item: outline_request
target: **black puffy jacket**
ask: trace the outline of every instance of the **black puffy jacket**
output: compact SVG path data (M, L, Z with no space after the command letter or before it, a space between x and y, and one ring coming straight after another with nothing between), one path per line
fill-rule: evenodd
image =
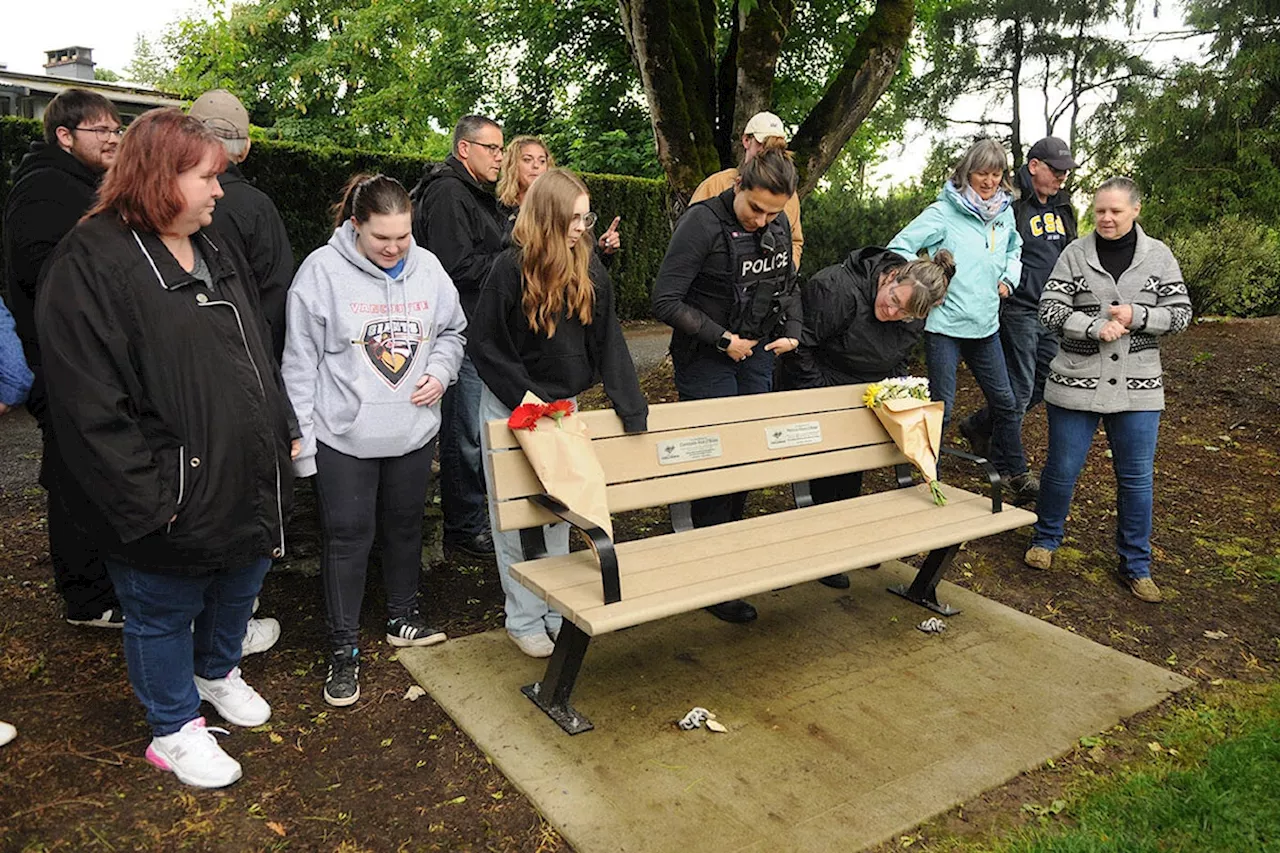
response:
M99 545L103 553L140 570L183 576L242 568L260 557L284 555L283 528L291 497L290 439L298 432L271 350L269 331L260 314L245 260L212 229L192 235L214 277L211 289L184 271L156 235L132 230L113 214L100 214L76 226L50 260L35 309L48 386L51 420L68 467L109 524Z
M899 255L882 248L868 247L853 251L843 263L823 269L801 285L804 324L799 347L780 359L780 388L784 390L833 386L869 382L904 373L912 349L920 339L924 326L924 320L882 322L875 317L874 306L880 274L906 263Z

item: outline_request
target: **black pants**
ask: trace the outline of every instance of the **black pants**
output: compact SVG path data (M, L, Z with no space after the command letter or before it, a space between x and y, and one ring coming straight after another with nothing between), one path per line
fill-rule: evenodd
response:
M76 481L61 454L50 425L42 421L43 453L40 481L47 491L47 528L49 552L57 591L64 600L67 618L79 620L99 617L107 609L120 607L98 545L107 533L101 512Z
M422 563L422 533L424 508L435 442L401 457L362 459L346 455L319 442L317 450L316 489L323 537L321 562L331 646L358 645L359 621L365 587L369 554L377 528L381 536L381 561L389 619L406 616L417 607L417 592Z
M810 480L810 492L815 504L821 504L854 498L860 496L862 485L862 472L859 471Z

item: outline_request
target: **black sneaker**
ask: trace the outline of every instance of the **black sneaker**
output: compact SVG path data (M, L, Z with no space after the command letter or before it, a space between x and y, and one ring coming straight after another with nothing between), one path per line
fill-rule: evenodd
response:
M973 454L982 458L989 459L991 434L981 432L975 427L970 418L964 418L958 424L958 429L961 434L968 442Z
M474 536L453 538L446 537L444 543L445 547L462 553L469 556L482 559L492 559L495 555L495 550L491 532L487 530L483 530Z
M752 605L743 600L732 600L704 608L717 618L727 622L736 623L745 623L757 619L757 611Z
M1024 473L1005 479L1005 484L1011 493L1010 500L1015 506L1021 506L1035 502L1038 498L1040 487L1038 476L1031 472Z
M419 611L415 610L407 616L387 620L386 639L390 645L400 647L435 645L448 639L445 633L429 625Z
M100 615L92 615L78 618L68 615L65 620L72 625L87 627L109 628L122 629L124 622L124 613L118 606L103 611Z
M338 708L351 705L358 701L360 694L358 679L359 675L359 655L358 648L354 646L343 646L334 651L330 659L329 669L324 688L324 698L327 703Z

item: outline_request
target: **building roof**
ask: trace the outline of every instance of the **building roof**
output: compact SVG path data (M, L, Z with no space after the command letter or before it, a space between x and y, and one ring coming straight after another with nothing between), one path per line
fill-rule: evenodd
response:
M53 97L68 89L79 88L97 92L110 99L157 107L181 107L184 101L180 96L142 85L56 77L45 74L32 74L0 69L0 87L16 87L28 89L32 93L47 93Z

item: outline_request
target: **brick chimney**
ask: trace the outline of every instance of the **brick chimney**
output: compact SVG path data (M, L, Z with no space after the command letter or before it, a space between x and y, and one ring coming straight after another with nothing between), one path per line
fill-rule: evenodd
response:
M94 70L95 64L92 58L92 48L80 46L73 46L60 49L46 51L47 62L44 67L47 75L55 77L89 81L94 80Z

